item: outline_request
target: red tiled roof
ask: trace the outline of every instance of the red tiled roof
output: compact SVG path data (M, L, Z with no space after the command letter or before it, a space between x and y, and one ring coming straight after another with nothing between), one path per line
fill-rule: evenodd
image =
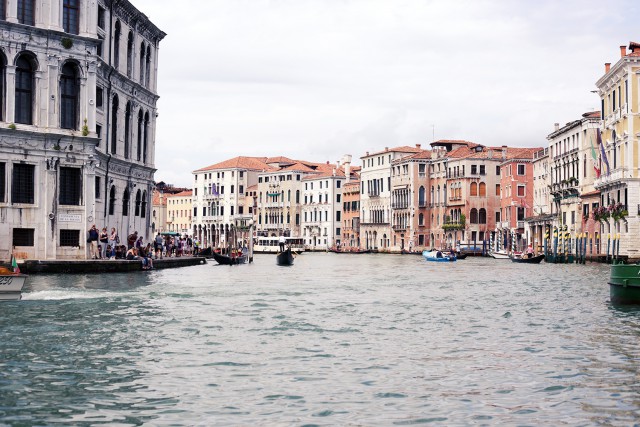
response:
M359 158L363 158L381 154L393 152L412 153L417 153L421 151L422 149L417 147L403 146L398 146L400 147L389 148L385 148L385 150L368 154Z
M199 172L211 170L234 169L259 170L274 170L274 168L266 163L267 158L263 157L253 157L239 156L234 158L223 161L219 163L196 170L195 172Z
M152 195L152 205L156 206L161 205L166 205L166 195L163 194L156 190L153 190Z
M167 195L167 197L181 197L192 196L193 194L193 190L187 190L178 193Z

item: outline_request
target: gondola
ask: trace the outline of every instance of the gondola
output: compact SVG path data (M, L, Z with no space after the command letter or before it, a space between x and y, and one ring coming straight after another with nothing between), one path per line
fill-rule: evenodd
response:
M289 247L283 251L278 253L276 256L276 261L277 265L282 266L289 266L293 265L294 260L294 256L292 252L290 247Z
M216 262L221 265L233 265L242 264L246 263L247 257L242 253L231 254L233 256L225 255L221 254L214 251L213 253L213 257Z
M512 257L510 261L518 263L523 263L538 264L546 257L542 254L539 255L531 257L529 257L523 256L525 257Z

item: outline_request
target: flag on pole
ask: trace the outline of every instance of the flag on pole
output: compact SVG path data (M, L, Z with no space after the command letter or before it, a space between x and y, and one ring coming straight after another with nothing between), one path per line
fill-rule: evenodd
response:
M608 160L606 154L604 145L602 140L601 135L600 129L597 129L597 141L601 151L601 157L607 169L607 174L608 176L610 172L610 168Z
M11 256L11 265L14 273L19 274L20 272L20 270L17 264L17 262L16 258L12 255Z
M593 166L596 174L596 178L599 178L601 173L598 162L597 154L594 146L593 141L592 134L590 137L591 149L591 153L593 160Z

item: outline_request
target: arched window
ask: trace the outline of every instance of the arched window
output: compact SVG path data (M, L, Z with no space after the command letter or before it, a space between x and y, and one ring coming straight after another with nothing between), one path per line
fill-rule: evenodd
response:
M75 34L79 34L79 0L63 0L63 28L66 33Z
M419 206L424 206L425 204L425 190L424 186L420 186L419 191Z
M481 224L486 224L487 220L486 215L486 210L483 208L482 207L479 211L479 218L478 223Z
M141 108L139 111L138 117L137 136L137 155L136 160L139 161L141 160L143 129L144 131L143 124L143 112Z
M5 115L4 110L5 112L5 89L6 67L7 63L4 55L0 53L0 121L4 121ZM4 1L0 1L0 4L4 5ZM4 14L0 16L1 20Z
M119 101L117 95L115 95L112 102L111 121L112 128L111 131L111 153L116 155L117 147L117 133L118 125L117 121L118 111L118 107Z
M482 181L479 185L479 196L482 197L486 197L486 184L483 182Z
M296 204L299 204L300 202L300 190L296 190Z
M121 25L119 20L117 20L115 24L114 44L113 53L114 68L117 70L119 66L119 48L121 32Z
M62 68L60 82L60 127L64 129L72 129L77 130L79 123L78 119L79 97L79 73L77 65L68 61Z
M477 183L473 182L472 181L470 188L470 196L477 196L478 194L478 192Z
M133 33L130 31L128 35L127 46L127 75L130 79L132 77L133 61Z
M125 124L124 147L124 156L127 160L130 156L130 150L131 116L131 103L132 102L128 101L125 108Z
M146 61L145 85L148 89L150 85L151 60L151 51L150 46L147 46Z
M470 224L477 224L478 222L478 212L476 208L472 208L470 211Z
M33 120L34 84L35 61L29 55L23 54L17 59L16 64L15 91L15 122L29 125L33 124Z
M35 25L35 0L17 0L17 14L18 22L21 24L33 26Z
M114 215L115 205L115 197L116 191L115 186L112 186L110 190L109 203L109 215Z
M135 216L140 216L141 198L141 190L138 189L136 193L135 204Z
M290 202L291 200L291 190L289 189L287 193L287 201Z
M143 163L147 163L148 159L147 159L149 130L149 114L150 113L146 112L144 118L143 142L143 155L142 159Z
M145 54L146 50L144 41L143 43L142 41L140 48L140 54L139 75L139 81L141 85L144 85L145 79Z
M129 205L130 197L130 193L128 188L126 188L123 195L122 212L122 216L128 216Z

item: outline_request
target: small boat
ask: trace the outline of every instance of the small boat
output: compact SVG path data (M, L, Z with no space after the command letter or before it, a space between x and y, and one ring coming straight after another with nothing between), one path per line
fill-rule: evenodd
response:
M9 301L20 300L21 298L22 289L26 281L27 275L13 272L7 268L3 267L0 267L0 301Z
M277 265L282 266L289 266L293 265L294 260L294 256L292 252L290 247L289 247L283 251L278 253L276 256L276 261Z
M495 259L510 259L510 258L509 254L505 251L503 250L499 250L501 251L496 251L490 252L490 256L494 258Z
M544 254L540 254L540 255L528 257L527 256L513 257L511 259L512 262L521 263L539 264L545 257Z
M464 259L469 255L466 253L456 252L456 258L460 260L463 259Z
M456 257L454 254L453 256L449 255L437 250L431 251L423 251L422 255L427 261L440 262L449 262L456 261Z
M610 300L612 304L629 305L640 305L640 264L624 264L620 263L611 265L609 284L610 286Z
M371 253L371 249L357 249L353 248L349 249L344 249L330 248L329 247L328 252L343 254L366 254Z
M240 251L232 251L230 255L225 255L215 251L212 254L214 259L218 264L223 265L233 265L242 264L246 263L247 259L246 255Z

